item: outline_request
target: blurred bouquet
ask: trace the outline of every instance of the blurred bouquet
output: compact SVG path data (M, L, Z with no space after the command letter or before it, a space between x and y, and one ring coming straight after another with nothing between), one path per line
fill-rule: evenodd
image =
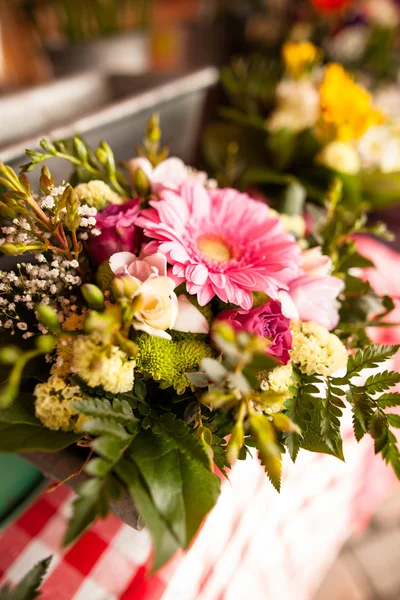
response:
M288 42L283 46L281 69L260 58L238 59L222 73L222 81L233 106L221 109L221 115L232 124L217 123L211 126L205 134L204 150L209 163L225 183L245 187L261 184L272 199L295 184L301 198L321 203L327 190L335 178L341 179L343 186L343 201L357 213L365 207L385 207L397 202L400 185L400 125L397 105L400 95L396 89L386 88L374 96L338 63L322 64L323 52L310 42ZM295 206L286 208L295 211Z
M323 48L328 60L340 62L348 69L357 72L362 72L371 84L376 85L397 79L400 64L399 59L399 51L400 3L396 0L295 0L261 0L249 18L247 25L247 40L265 55L276 58L284 42L289 39L296 41L310 41Z
M374 369L395 354L397 346L373 346L367 335L368 327L391 327L388 317L394 306L391 298L374 291L359 271L373 264L357 252L352 233L362 230L362 220L356 225L342 203L340 179L334 182L325 198L327 211L307 226L301 217L296 220L297 238L289 232L295 222L269 208L262 198L255 198L231 188L221 188L203 172L194 171L161 147L157 118L152 118L138 156L126 165L127 173L117 168L112 151L104 141L94 153L79 137L70 142L41 142L42 151L27 151L30 161L18 175L4 164L0 168L0 182L6 189L0 204L4 236L0 248L15 267L1 273L1 358L4 384L0 397L0 452L57 452L76 445L90 450L81 460L89 479L80 488L64 543L70 544L97 518L106 516L111 501L120 500L128 491L155 541L155 569L165 563L179 547L187 547L218 498L220 481L214 470L227 477L231 463L256 451L273 485L279 491L283 453L295 460L300 449L343 457L340 420L346 407L352 411L356 439L372 434L376 449L400 476L400 455L392 429L399 426L400 417L385 410L400 405L400 395L387 390L400 381L400 374L384 370L360 378L365 369ZM32 190L26 173L54 156L69 161L76 168L71 183L55 184L47 166L42 167L39 195ZM380 114L367 102L368 123L381 120ZM321 121L319 128L348 124ZM289 82L310 85L301 78Z

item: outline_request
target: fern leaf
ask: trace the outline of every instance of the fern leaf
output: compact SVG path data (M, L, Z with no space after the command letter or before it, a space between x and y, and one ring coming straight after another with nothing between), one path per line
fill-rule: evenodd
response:
M80 400L73 402L73 407L80 413L90 417L108 419L114 419L120 422L126 423L132 421L136 422L138 420L134 415L131 407L127 401L115 398L112 403L107 398L92 398L94 399Z
M391 464L396 475L399 480L400 478L400 455L399 450L396 443L397 442L396 438L393 433L389 431L388 436L388 440L381 452L383 458L387 464Z
M355 356L349 356L347 368L347 378L351 378L361 373L365 369L373 368L377 367L380 363L384 362L393 356L398 350L400 346L398 345L394 346L374 345L362 350L358 350Z
M386 391L392 387L396 384L400 382L400 373L392 371L385 371L383 372L374 374L367 378L365 383L365 387L366 391L370 394L374 394L380 392Z
M323 440L334 454L343 460L344 460L342 445L342 440L340 432L340 419L342 416L342 412L341 408L343 404L342 400L334 394L335 387L332 386L328 377L327 382L326 396L321 398L321 432Z
M51 556L44 559L38 563L28 572L17 586L11 592L7 585L0 589L0 600L34 600L41 595L39 589L48 570L52 558Z
M400 393L392 392L394 393L389 393L383 394L378 398L377 402L380 408L389 408L393 407L400 406Z
M108 434L116 437L124 441L124 440L128 441L131 437L126 431L124 427L119 423L111 419L93 418L83 423L82 429L89 434L99 436Z
M282 460L281 453L277 444L273 425L267 417L263 415L253 415L249 417L250 428L256 443L256 447L258 451L258 456L272 484L279 493L280 490L281 480Z

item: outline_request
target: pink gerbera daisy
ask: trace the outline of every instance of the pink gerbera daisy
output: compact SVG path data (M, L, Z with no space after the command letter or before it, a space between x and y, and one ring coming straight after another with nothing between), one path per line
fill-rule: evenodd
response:
M270 216L266 205L232 189L207 190L200 184L184 183L178 191L164 190L160 193L160 200L150 201L151 209L143 210L137 222L144 229L147 236L155 239L144 248L146 252L162 252L172 266L171 275L178 284L185 281L189 294L197 294L199 305L206 305L216 294L222 301L232 303L249 310L253 303L252 291L264 292L275 299L279 289L287 289L287 283L300 274L301 257L299 248L291 235L285 233L280 220Z

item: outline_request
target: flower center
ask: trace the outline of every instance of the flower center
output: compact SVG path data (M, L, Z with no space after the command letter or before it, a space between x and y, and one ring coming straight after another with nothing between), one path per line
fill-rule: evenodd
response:
M220 262L224 262L232 258L232 254L228 244L226 243L224 239L218 236L206 235L200 237L197 241L197 245L199 250L208 258L215 261Z

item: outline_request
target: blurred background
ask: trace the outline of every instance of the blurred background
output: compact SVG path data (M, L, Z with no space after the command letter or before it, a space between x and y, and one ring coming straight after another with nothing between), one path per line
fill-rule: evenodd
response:
M24 162L24 152L27 147L35 149L43 136L59 139L79 133L92 145L106 138L120 160L130 159L136 144L140 142L149 115L155 111L160 113L164 140L174 153L193 165L206 166L201 152L200 133L208 122L214 119L229 90L250 103L268 95L268 76L276 83L275 64L285 40L309 39L322 46L327 57L342 63L373 90L385 89L392 115L400 116L400 0L0 0L0 159L16 168ZM382 487L378 509L370 522L361 507L368 502L357 482L359 509L353 511L353 520L364 527L348 526L343 536L348 538L333 566L326 564L319 591L308 600L400 600L400 491L369 474L371 486ZM0 499L0 511L10 512L10 493L15 506L22 492L13 492L11 483L7 485L8 496ZM237 56L245 54L256 57L251 72L245 70ZM384 216L393 228L400 227L399 207ZM37 486L37 471L26 475L22 495L27 496L26 486ZM55 162L52 171L55 178L68 178L64 164ZM235 80L231 71L223 70L225 93L220 84L220 68L233 60ZM326 512L326 522L335 516L335 505ZM364 481L367 476L368 465L357 476ZM363 530L357 536L350 535L357 528ZM397 200L400 194L398 186L394 191Z

